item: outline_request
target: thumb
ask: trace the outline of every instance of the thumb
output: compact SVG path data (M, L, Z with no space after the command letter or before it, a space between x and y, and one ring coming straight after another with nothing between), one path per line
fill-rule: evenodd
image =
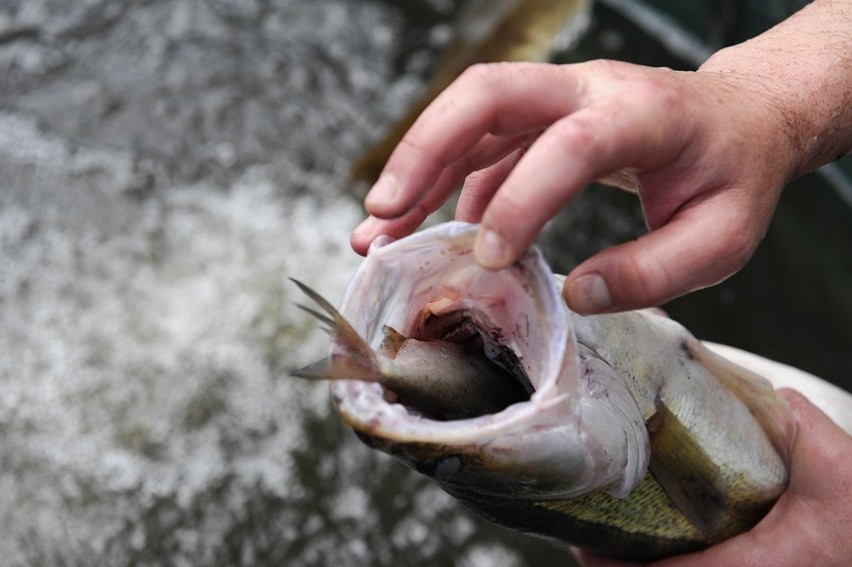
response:
M756 247L762 234L755 223L746 218L743 211L732 208L712 211L706 206L683 210L667 224L633 241L608 248L576 267L566 278L563 293L570 309L582 314L611 312L655 306L691 291L717 283L731 275L746 263Z

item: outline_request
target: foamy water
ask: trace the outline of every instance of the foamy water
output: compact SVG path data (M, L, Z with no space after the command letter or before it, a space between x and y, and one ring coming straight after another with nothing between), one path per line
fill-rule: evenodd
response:
M83 545L98 557L159 497L190 503L219 479L233 477L247 489L256 484L285 499L294 488L290 452L306 444L300 418L306 412L329 414L325 388L290 379L286 370L321 354L328 339L290 305L297 297L287 275L314 282L332 297L339 294L359 260L347 247L348 232L360 218L359 208L348 198L283 197L262 167L249 169L225 191L199 183L171 188L157 198L137 201L99 191L75 180L74 174L98 156L85 149L72 154L62 141L39 133L32 123L6 115L1 122L20 137L5 157L15 165L37 164L39 175L49 176L54 187L15 192L0 211L0 251L4 264L0 285L2 299L0 416L4 470L0 503L2 548L29 554L18 546L30 539L46 553L76 554ZM121 183L123 156L105 153L102 159L100 188Z

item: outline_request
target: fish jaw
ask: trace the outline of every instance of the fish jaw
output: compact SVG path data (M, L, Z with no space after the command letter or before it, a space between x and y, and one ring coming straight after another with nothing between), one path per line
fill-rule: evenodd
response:
M528 401L518 402L497 413L466 419L435 422L399 404L387 402L382 385L354 380L338 380L331 384L332 397L342 418L367 444L396 456L421 472L441 476L458 491L474 485L478 493L506 494L509 489L516 498L568 497L594 490L603 490L618 495L626 494L641 481L648 463L648 439L638 410L626 390L627 411L606 402L589 404L591 393L585 380L590 363L580 358L568 310L551 271L539 253L533 249L511 267L497 271L482 269L471 254L477 226L453 221L396 241L379 239L349 285L339 310L373 349L380 349L384 325L416 338L429 318L464 311L486 337L512 350L535 390ZM454 457L462 466L447 475L452 466L438 466ZM587 426L591 423L603 428L603 437ZM614 380L612 388L623 388Z
M511 267L496 271L483 269L474 260L472 251L477 225L451 221L395 242L385 238L377 240L347 288L340 309L342 314L374 350L378 350L384 338L383 326L389 326L407 337L416 338L428 317L446 315L458 311L466 311L479 328L502 345L521 355L520 364L531 379L538 397L560 393L576 395L578 388L578 370L576 362L576 342L567 315L568 311L549 268L539 253L533 249Z

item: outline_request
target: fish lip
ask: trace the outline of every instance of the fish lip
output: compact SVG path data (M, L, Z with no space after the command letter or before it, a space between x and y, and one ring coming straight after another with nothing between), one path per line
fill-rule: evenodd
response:
M381 386L352 380L339 380L331 385L334 402L344 423L363 434L399 443L430 444L473 450L488 444L492 439L513 434L519 430L526 430L530 422L548 414L552 410L561 409L569 399L569 395L556 393L548 396L534 397L529 401L516 403L498 413L471 418L446 421L438 421L423 417L413 416L401 405L382 401ZM356 399L364 397L363 389L377 389L368 395L369 401L352 402ZM350 389L361 390L353 393Z
M522 308L528 308L526 327L506 331L512 349L523 360L535 390L529 401L514 404L498 413L460 420L437 421L412 414L402 406L385 401L381 384L352 380L336 380L330 386L333 400L343 420L359 432L395 441L463 446L480 446L499 435L509 435L543 419L556 406L565 406L577 388L577 376L573 365L576 346L568 311L551 270L537 250L530 250L511 267L497 271L482 269L473 258L472 247L479 225L455 221L424 230L399 241L382 240L381 245L372 248L345 292L340 311L373 348L377 348L382 338L381 328L386 324L405 333L424 309L430 308L427 302L450 297L454 285L462 292L459 298L449 299L449 309L463 307L475 313L489 308L488 315L479 315L479 324L506 327ZM491 297L490 291L505 293L508 297Z

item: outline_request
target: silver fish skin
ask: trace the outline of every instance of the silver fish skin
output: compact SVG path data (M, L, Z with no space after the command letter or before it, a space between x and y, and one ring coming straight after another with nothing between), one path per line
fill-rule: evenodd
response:
M493 272L478 267L471 253L477 225L452 221L395 241L378 238L346 291L339 312L373 351L380 351L387 326L414 340L434 321L462 316L474 323L485 344L509 349L534 390L530 396L497 412L463 419L435 420L406 405L389 401L386 388L377 382L343 379L333 381L329 388L340 416L368 445L391 454L417 470L434 478L447 492L496 523L631 559L650 559L700 549L750 528L765 514L785 488L788 479L787 448L796 428L785 402L775 395L767 380L712 352L677 323L650 311L583 317L569 311L562 298L557 278L534 248L510 268ZM346 356L348 346L335 339L331 356Z

